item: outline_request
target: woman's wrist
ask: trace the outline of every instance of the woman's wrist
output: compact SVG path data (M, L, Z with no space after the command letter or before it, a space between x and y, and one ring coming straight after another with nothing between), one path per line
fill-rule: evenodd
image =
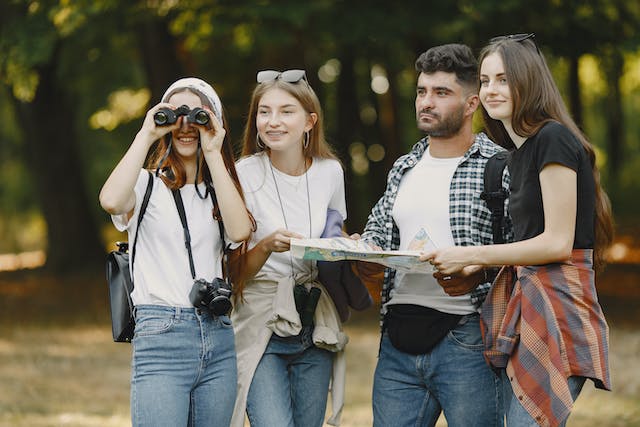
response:
M215 170L227 170L224 163L224 159L220 150L212 150L210 151L203 151L204 156L210 170L214 171Z
M132 144L132 145L136 145L140 144L147 150L151 147L156 140L151 134L150 132L142 128L136 135Z

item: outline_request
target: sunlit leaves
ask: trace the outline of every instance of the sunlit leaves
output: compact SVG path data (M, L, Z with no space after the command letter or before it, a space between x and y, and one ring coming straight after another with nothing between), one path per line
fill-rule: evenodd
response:
M254 40L252 32L249 26L244 24L240 24L235 27L233 31L233 41L235 46L240 50L246 52L250 50L253 44Z
M92 129L104 128L106 130L111 131L121 124L142 116L146 110L151 94L149 90L145 89L138 90L125 89L114 92L108 97L108 106L98 111L91 116L89 122Z

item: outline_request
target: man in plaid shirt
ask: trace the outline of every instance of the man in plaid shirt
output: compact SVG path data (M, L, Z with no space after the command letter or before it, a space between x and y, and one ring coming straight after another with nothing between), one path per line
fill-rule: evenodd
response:
M379 357L374 379L373 398L374 426L433 426L443 411L449 426L485 426L502 425L502 405L498 379L484 360L478 310L490 287L491 273L478 267L470 266L458 277L444 276L437 272L430 274L408 273L385 269L382 296L383 325ZM362 239L384 250L411 250L427 236L437 247L492 244L491 212L481 198L484 168L488 158L502 149L489 140L483 133L472 134L472 117L478 106L478 66L471 50L465 45L451 44L430 48L415 61L418 74L415 108L418 127L428 135L413 146L411 151L397 160L389 174L385 193L371 211ZM508 175L503 174L503 187L508 189Z

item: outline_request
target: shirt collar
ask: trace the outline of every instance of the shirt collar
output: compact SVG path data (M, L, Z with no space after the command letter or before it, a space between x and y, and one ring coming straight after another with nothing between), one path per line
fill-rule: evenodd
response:
M474 141L470 147L463 156L461 162L465 161L476 153L486 158L490 158L495 152L495 146L485 133L480 132L475 135ZM429 136L427 135L416 143L412 148L410 155L418 159L419 160L423 155L429 144Z

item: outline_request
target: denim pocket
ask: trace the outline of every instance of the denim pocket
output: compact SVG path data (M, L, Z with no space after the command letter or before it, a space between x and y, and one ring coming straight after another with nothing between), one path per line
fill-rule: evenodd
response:
M454 342L463 347L476 351L483 351L484 347L480 331L478 315L471 318L463 319L457 327L449 331L449 336Z
M147 316L141 316L136 320L135 335L145 336L161 334L171 330L176 321L174 317L170 316L149 315Z

